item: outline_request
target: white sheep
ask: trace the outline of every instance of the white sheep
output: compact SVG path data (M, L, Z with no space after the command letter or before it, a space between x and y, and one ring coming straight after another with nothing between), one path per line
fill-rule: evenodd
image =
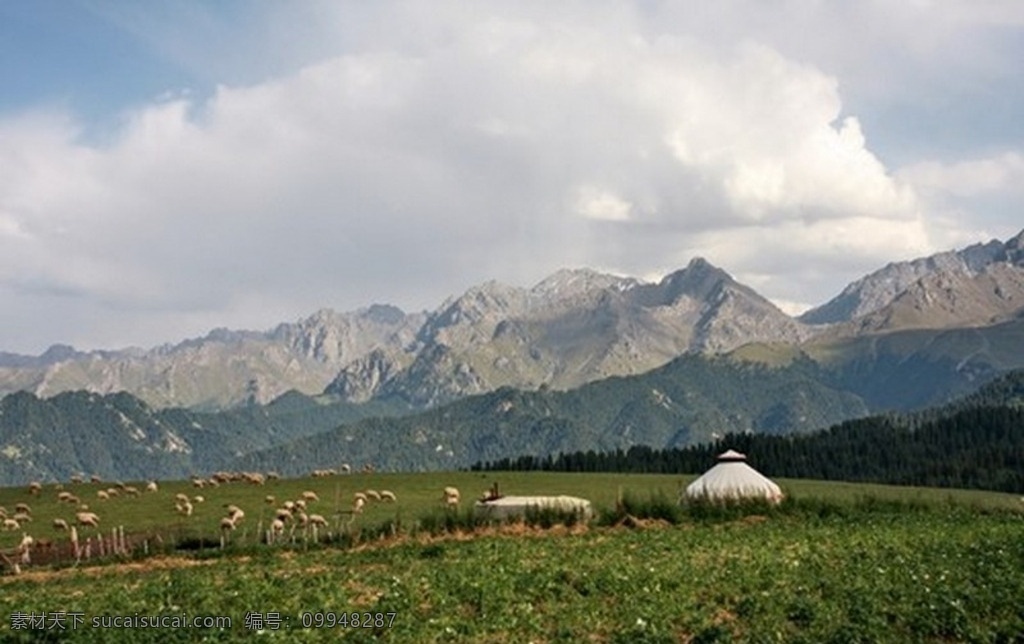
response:
M270 505L274 505L276 502L276 497L273 495L267 495L264 500L266 504Z
M29 522L33 520L31 515L27 513L23 512L16 512L11 518L21 524Z
M460 500L460 491L455 487L449 486L444 488L442 500L447 507L458 507Z
M308 516L309 525L322 526L327 526L328 524L327 520L322 515L318 514L313 514Z
M396 496L394 492L389 490L383 490L380 492L380 496L383 501L392 502L396 502Z
M110 496L108 492L105 490L98 490L97 493L97 497L101 500L109 500Z
M376 501L381 501L381 496L379 492L372 489L368 489L364 492L367 498Z
M244 511L236 505L229 505L227 508L228 513L228 517L235 523L240 523L244 519L245 515Z
M34 496L40 494L42 490L42 485L39 481L34 481L29 483L29 493Z
M312 502L319 501L319 497L315 491L307 490L302 493L302 500L306 502Z
M362 513L366 502L364 498L356 498L353 507L353 513L358 514Z
M230 517L226 517L221 519L220 524L220 529L223 531L227 531L234 530L236 527L235 521Z
M15 513L31 514L32 510L28 504L20 502L15 505Z
M274 519L271 523L271 530L276 534L283 532L285 528L284 522L279 519Z
M16 530L20 528L20 524L16 520L9 518L6 519L3 519L2 528L5 532L6 531Z
M351 472L351 468L350 464L346 463L342 463L340 467L341 472L344 474L350 474Z
M285 508L278 508L275 513L275 519L284 522L286 522L292 519L292 512Z
M354 502L361 501L364 505L368 500L366 495L362 492L354 492L353 497Z
M189 502L190 500L188 496L182 493L176 493L175 498L176 502L181 503Z
M189 501L179 502L175 504L176 511L181 514L187 517L191 516L193 514L194 508L193 504Z
M158 482L150 480L146 485L146 492L157 492L159 488Z
M69 527L67 522L63 519L59 518L54 518L52 524L54 529L57 530L67 531Z
M205 502L205 498L201 495L197 495L193 497L192 502L197 504Z
M79 525L84 526L97 527L98 528L100 520L96 514L92 512L78 512L76 515L76 520Z

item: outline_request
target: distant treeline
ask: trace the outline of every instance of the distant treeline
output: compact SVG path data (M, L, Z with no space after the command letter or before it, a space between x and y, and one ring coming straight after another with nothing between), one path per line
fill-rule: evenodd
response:
M474 464L471 469L489 471L506 470L533 471L657 473L701 473L713 465L718 454L730 448L746 454L751 465L771 477L819 479L937 487L975 488L1024 494L1024 409L1018 406L984 406L954 409L946 415L877 416L845 422L823 431L800 435L729 434L714 443L684 448L656 449L642 445L608 452L584 451L540 457L529 455Z

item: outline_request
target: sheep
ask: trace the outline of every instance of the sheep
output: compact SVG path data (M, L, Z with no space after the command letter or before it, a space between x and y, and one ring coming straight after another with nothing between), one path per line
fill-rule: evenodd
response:
M100 520L96 514L91 512L78 512L76 515L76 521L78 525L94 527L98 528Z
M62 491L58 493L57 498L59 502L70 502L74 495L69 491Z
M176 493L175 498L176 502L181 503L185 503L190 501L189 497L183 493Z
M21 502L15 505L15 513L31 514L32 510L28 504Z
M220 524L220 529L223 531L227 531L234 530L236 527L235 521L231 517L226 517L221 519Z
M20 524L33 521L31 514L23 512L17 512L11 517Z
M283 507L287 509L290 513L295 507L295 503L294 501L288 500L283 505Z
M266 479L269 480L278 480L281 478L279 473L275 471L270 471L266 473Z
M271 523L271 530L275 533L280 533L284 531L285 527L284 522L279 519L274 519Z
M313 514L308 516L308 520L310 525L319 526L327 526L328 524L327 520L322 515L318 514Z
M393 502L397 501L395 493L389 490L382 490L380 493L381 500L388 502Z
M82 484L84 480L82 476L80 475L72 475L69 480L70 480L70 483L75 484Z
M458 507L460 500L460 493L457 488L451 486L444 488L442 500L447 507Z
M298 512L295 516L298 526L305 528L309 523L309 516L304 512Z
M54 529L61 531L67 531L69 527L67 521L63 519L59 518L54 518L52 524Z
M308 508L305 500L299 499L294 502L293 511L304 511Z
M357 514L361 514L366 503L365 498L356 498L353 507L353 513Z
M94 484L98 484L102 482L102 480L100 476L96 474L94 474L90 476L90 482Z
M142 494L136 487L132 486L126 486L124 489L125 494L134 497L138 497Z
M346 463L342 463L340 467L341 472L344 474L350 474L351 472L351 468L350 464Z
M114 487L110 487L106 489L109 498L119 497L121 491L120 488Z
M376 501L381 501L381 496L379 492L372 489L368 489L364 492L368 499L372 499Z
M265 503L268 505L274 505L276 502L276 497L273 495L267 495L264 499Z
M192 515L194 508L190 501L176 503L175 507L177 512L189 518Z
M9 518L3 520L2 525L2 530L7 531L16 530L20 528L20 524L15 519Z
M6 509L4 506L0 506L0 519L7 518L8 514Z
M368 501L367 496L362 492L355 492L353 496L354 501L361 501L364 505Z
M302 491L302 500L308 502L319 501L319 497L316 492L310 490Z
M158 492L159 487L157 482L152 480L147 483L145 488L147 492Z
M25 552L34 545L35 541L33 537L23 532L23 537L18 546L17 547L17 552Z
M109 500L110 496L108 492L105 490L98 490L97 493L97 497L101 500Z
M42 484L37 481L32 481L29 485L29 494L35 496L40 494L42 490Z
M275 513L275 519L284 522L286 522L292 519L292 515L290 511L284 508L279 508Z
M234 504L227 506L228 517L232 519L236 524L241 522L244 518L245 514L243 510Z
M197 495L193 497L192 502L197 504L205 502L205 498L201 495Z

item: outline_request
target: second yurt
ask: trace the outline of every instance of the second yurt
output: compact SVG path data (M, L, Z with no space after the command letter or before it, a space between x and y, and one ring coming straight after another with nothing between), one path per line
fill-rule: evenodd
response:
M694 481L686 488L685 495L686 499L720 501L753 498L762 498L774 503L780 502L784 496L778 485L749 465L744 454L731 450L718 455L717 464Z

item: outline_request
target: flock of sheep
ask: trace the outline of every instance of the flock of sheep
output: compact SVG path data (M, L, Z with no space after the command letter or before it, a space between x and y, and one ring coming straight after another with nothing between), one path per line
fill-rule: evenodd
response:
M70 479L73 489L67 489L59 482L52 487L59 505L68 507L69 516L54 518L51 525L54 531L67 534L77 557L79 552L78 529L92 529L98 533L101 523L100 515L91 509L88 501L82 498L86 491L95 495L96 502L106 503L118 498L159 497L160 484L153 480L140 487L119 483L107 486L100 477L75 476ZM273 510L266 528L266 542L271 543L287 531L293 534L296 529L325 529L330 525L326 515L312 511L312 506L320 502L320 496L314 490L305 490L297 498L280 501L272 493L264 497L265 504ZM10 513L0 505L0 528L6 531L23 530L22 539L14 550L0 555L16 572L19 562L28 564L30 551L41 543L48 546L53 542L35 538L28 533L28 524L33 520L31 507L28 502L19 502ZM190 482L195 491L237 482L259 485L281 478L274 472L217 472L208 477L193 477ZM371 503L395 503L399 499L392 490L363 489L352 494L350 507L335 512L336 517L349 516L349 524ZM225 513L218 521L222 542L245 521L246 512L235 503L224 503ZM185 520L193 516L198 505L207 501L202 494L187 494L180 492L173 496L173 510ZM446 486L441 495L442 506L457 508L460 500L459 489ZM347 464L337 470L313 470L312 477L320 477L352 472ZM47 491L41 482L31 482L28 487L29 496L39 497ZM87 483L94 485L99 489L89 490ZM264 515L267 508L262 508L257 514ZM8 554L16 556L13 561Z

